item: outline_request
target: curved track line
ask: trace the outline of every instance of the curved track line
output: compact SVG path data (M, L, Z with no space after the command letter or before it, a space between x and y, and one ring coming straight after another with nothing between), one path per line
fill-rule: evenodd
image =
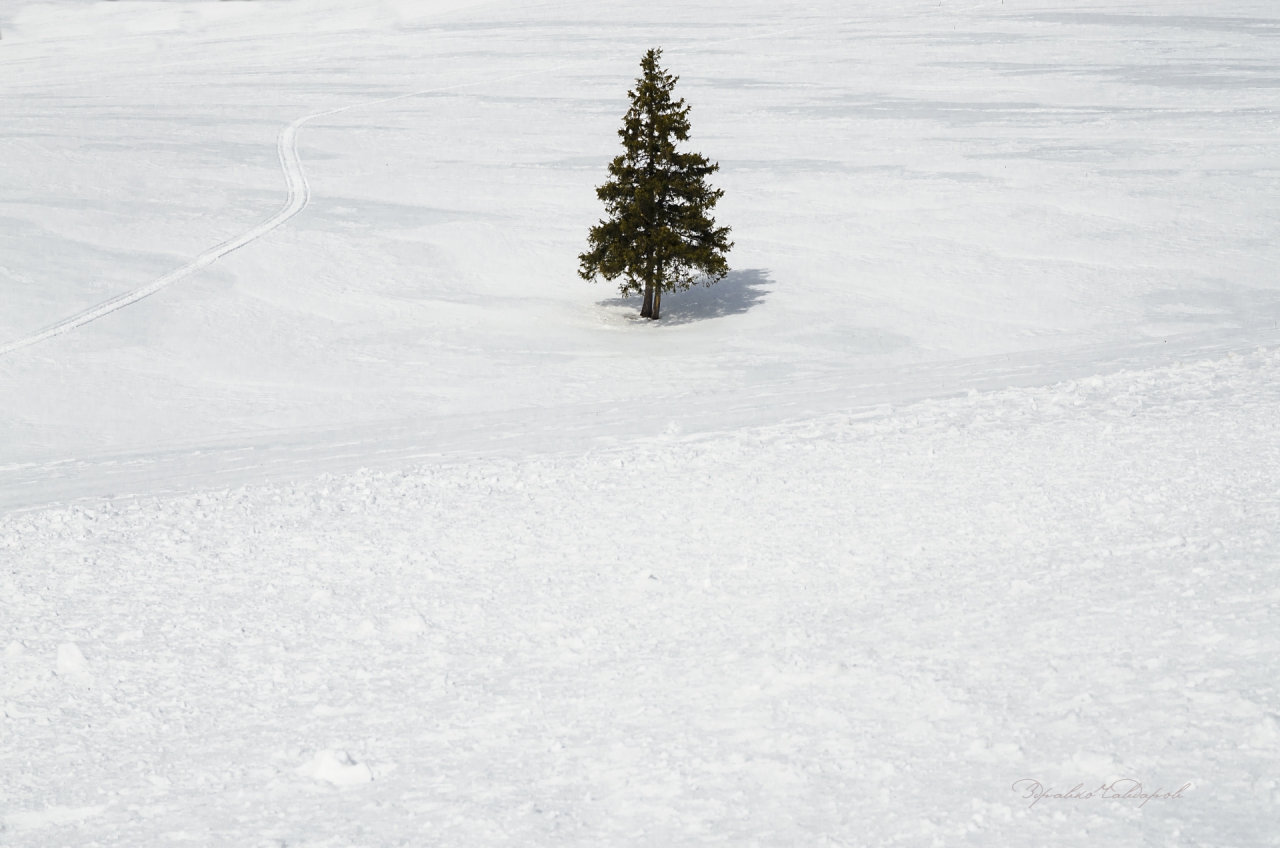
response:
M139 288L117 296L16 341L0 346L0 356L60 335L138 301L209 266L218 259L271 231L295 215L306 206L310 198L309 187L296 150L297 130L307 121L328 113L317 113L294 121L281 132L278 141L278 149L288 191L287 199L283 208L268 220L206 251L189 263Z
M280 132L277 144L279 156L287 187L287 198L284 206L272 217L242 233L207 250L188 263L139 288L126 292L69 317L27 336L0 346L0 357L70 331L147 297L209 266L222 257L269 233L302 211L310 201L310 190L297 149L297 135L300 128L309 121L350 110L428 94L499 82L540 73L547 73L567 66L562 65L554 68L525 72L491 80L423 90L349 105L310 114L293 121Z

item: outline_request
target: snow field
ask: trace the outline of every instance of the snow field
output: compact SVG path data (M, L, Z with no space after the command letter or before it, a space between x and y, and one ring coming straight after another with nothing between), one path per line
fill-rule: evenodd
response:
M1208 13L1198 3L884 3L491 3L469 9L353 11L352 3L16 3L10 15L22 39L0 41L6 128L0 186L0 346L163 275L275 214L286 196L275 144L282 129L303 115L440 86L470 87L316 119L298 134L313 202L284 226L164 291L64 336L0 358L0 436L5 462L79 459L293 428L370 426L460 414L528 412L557 405L649 401L790 381L822 386L855 369L879 369L894 384L910 364L1274 328L1280 239L1275 140L1277 32L1271 3L1232 0ZM639 333L611 287L578 281L575 260L600 209L596 197L640 54L660 44L693 110L693 147L720 162L721 220L734 227L736 276L697 296L673 295L665 326Z
M298 137L314 200L285 226L147 299L0 362L0 845L692 845L1274 845L1280 798L1276 527L1280 527L1280 360L1273 350L1277 310L1276 19L1271 0L1133 2L599 3L106 2L0 3L0 345L160 276L271 216L286 199L275 143L300 116L436 86L471 87L316 119ZM587 288L572 273L640 53L660 43L694 109L694 147L718 161L738 273L712 289L673 297L661 326L639 326L607 287ZM1059 792L1124 777L1183 798L1029 802L1011 786L1030 777Z
M0 518L4 729L0 781L6 788L3 838L17 845L136 845L185 838L213 844L797 845L1272 845L1280 788L1276 528L1280 526L1280 355L1262 350L1242 356L910 405L876 416L831 415L790 425L622 442L609 449L354 474L168 498L92 502ZM1011 784L1032 777L1060 790L1127 776L1170 791L1192 783L1182 799L1149 802L1023 800Z

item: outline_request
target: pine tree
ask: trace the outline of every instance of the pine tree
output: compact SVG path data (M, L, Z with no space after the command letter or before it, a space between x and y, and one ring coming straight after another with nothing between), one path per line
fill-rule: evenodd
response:
M650 49L641 61L642 75L628 94L631 104L619 132L625 151L608 165L610 179L596 190L608 216L589 231L589 251L580 255L580 276L589 281L599 276L611 281L621 277L620 289L624 297L643 291L642 317L659 319L663 291L688 289L700 279L708 285L723 278L729 270L725 255L732 246L729 227L717 227L710 213L724 193L707 185L705 178L720 168L700 154L677 152L675 144L689 140L689 108L682 99L673 101L672 92L678 79L659 67L661 49Z

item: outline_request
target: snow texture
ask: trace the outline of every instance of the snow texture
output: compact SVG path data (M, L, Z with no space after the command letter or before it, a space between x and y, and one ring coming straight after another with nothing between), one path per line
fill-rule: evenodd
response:
M0 646L0 845L381 845L1278 846L1280 815L1280 191L1276 135L1280 21L1272 2L1120 2L614 3L15 0L0 8ZM636 305L573 274L640 55L659 45L693 109L693 147L721 163L719 216L734 228L733 275L714 287L671 296L660 323L635 321Z
M840 416L712 435L658 437L607 450L332 476L288 486L262 486L26 512L0 520L7 630L28 647L5 655L5 758L13 820L64 841L69 827L106 844L141 844L182 833L202 841L371 844L688 844L711 839L737 844L1081 844L1271 845L1278 788L1276 527L1280 527L1280 355L1258 352L1217 361L915 404L881 416ZM1170 792L1191 783L1181 800L1028 803L1010 787L1025 777L1065 790L1128 777ZM61 677L75 651L68 637L95 658L93 682L72 684Z

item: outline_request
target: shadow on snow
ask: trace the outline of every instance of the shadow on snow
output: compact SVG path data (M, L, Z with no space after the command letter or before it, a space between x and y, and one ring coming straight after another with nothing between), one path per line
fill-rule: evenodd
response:
M686 324L725 316L745 313L764 300L773 282L764 269L747 269L728 273L724 278L709 287L699 283L689 290L665 292L662 297L660 325ZM616 297L599 302L602 307L634 306L634 318L638 319L643 297L634 295L629 298Z

